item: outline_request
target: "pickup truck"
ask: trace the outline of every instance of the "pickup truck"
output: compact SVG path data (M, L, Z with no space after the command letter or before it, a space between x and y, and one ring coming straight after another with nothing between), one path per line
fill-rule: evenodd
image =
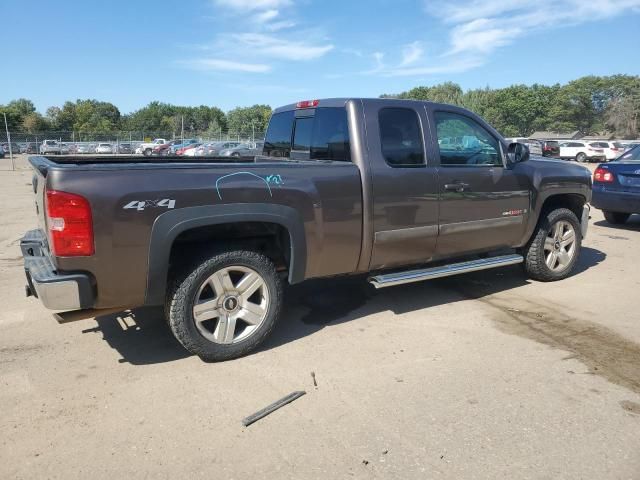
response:
M140 144L136 150L136 153L140 153L146 156L151 156L153 149L168 142L166 139L158 138L151 141L153 142L148 142Z
M66 311L67 320L141 306L162 306L174 335L186 349L208 361L232 359L252 351L270 334L282 312L286 285L314 278L365 273L373 287L381 288L467 272L521 263L527 276L538 281L558 281L573 273L587 229L592 176L584 166L530 156L525 144L507 143L500 134L475 114L455 106L408 100L351 98L306 101L275 109L268 127L262 157L214 158L30 157L39 228L28 232L21 241L27 279L26 294L36 296L49 309Z

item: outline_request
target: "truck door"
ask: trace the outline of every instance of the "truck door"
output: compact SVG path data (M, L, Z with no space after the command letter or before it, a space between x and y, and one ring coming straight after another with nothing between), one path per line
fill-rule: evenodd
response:
M438 185L436 165L425 153L425 138L428 134L426 113L421 105L414 102L398 102L392 106L387 102L367 101L365 105L365 118L369 164L374 199L370 200L373 214L373 244L370 269L411 264L429 260L434 256L438 229Z
M439 233L437 251L438 257L451 256L496 248L515 246L522 240L529 212L531 184L528 175L520 173L523 169L521 164L507 165L501 143L497 136L487 128L477 119L461 110L447 110L438 108L429 115L436 134L437 142L434 146L439 156L440 165L438 171L440 198Z

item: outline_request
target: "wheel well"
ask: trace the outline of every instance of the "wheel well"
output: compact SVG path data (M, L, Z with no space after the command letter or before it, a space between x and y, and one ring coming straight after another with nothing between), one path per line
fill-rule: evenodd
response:
M542 215L558 208L566 208L572 211L581 222L583 206L587 200L582 195L576 194L559 194L557 195L553 195L546 199L541 210Z
M254 251L261 253L273 261L278 271L285 273L289 271L291 256L291 246L289 233L286 228L279 224L267 222L237 222L235 223L209 225L186 230L178 235L172 244L169 263L169 275L179 265L204 254L218 252L222 250L237 250L242 249Z

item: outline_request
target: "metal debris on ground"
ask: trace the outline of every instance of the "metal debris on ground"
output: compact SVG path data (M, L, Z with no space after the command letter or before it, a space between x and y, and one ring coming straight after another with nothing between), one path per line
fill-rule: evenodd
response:
M312 380L313 378L313 383L314 387L317 387L318 385L316 379L315 371L314 373L312 370L311 374Z
M246 427L272 413L278 409L292 402L297 399L306 394L306 391L295 391L288 395L273 403L253 414L247 417L242 420L243 425Z

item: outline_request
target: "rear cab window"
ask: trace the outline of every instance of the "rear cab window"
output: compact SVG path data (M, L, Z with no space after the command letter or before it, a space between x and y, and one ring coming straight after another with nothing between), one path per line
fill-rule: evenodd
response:
M417 112L408 108L397 108L382 108L379 112L378 116L382 154L387 164L392 167L410 167L423 166L425 162L424 148L420 123Z
M351 161L348 124L346 108L342 107L320 107L312 109L293 110L276 113L272 116L265 139L263 151L265 155L277 157L288 157L303 160Z

